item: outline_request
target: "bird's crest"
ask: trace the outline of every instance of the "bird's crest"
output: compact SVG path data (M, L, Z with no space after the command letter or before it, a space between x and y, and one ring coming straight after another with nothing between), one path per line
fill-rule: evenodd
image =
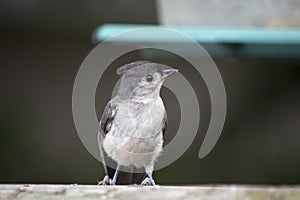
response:
M147 63L151 63L150 61L142 60L141 61L137 61L124 65L123 66L118 68L117 70L117 74L120 75L122 75L126 73L127 71L132 69L143 64Z

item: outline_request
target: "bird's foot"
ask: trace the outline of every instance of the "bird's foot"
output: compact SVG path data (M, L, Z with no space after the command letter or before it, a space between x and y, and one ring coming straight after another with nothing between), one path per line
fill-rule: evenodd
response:
M143 182L140 184L143 186L155 186L155 182L153 178L146 177L148 178L145 178Z
M113 185L112 180L112 178L111 180L107 174L103 179L103 180L98 183L98 185Z

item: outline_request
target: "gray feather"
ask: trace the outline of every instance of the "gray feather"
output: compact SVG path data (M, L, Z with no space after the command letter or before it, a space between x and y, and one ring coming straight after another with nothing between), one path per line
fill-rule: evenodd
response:
M137 61L124 65L121 67L117 69L117 73L118 75L122 75L126 73L127 71L132 69L138 66L142 65L146 63L152 63L149 61L142 60L144 61Z

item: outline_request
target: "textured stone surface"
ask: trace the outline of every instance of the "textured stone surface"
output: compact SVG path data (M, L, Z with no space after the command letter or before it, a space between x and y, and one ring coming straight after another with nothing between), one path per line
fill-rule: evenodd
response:
M83 200L88 199L95 199L99 200L104 199L125 199L136 200L175 199L187 199L191 200L195 199L224 200L300 200L300 187L290 187L286 186L280 187L258 186L238 186L234 185L212 186L158 186L152 187L130 186L107 186L85 185L0 185L0 199L20 199L24 200L41 199L45 200L68 199L79 199Z

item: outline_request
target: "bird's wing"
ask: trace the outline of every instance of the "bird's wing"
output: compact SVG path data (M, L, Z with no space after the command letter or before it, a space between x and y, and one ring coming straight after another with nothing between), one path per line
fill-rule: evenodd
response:
M100 131L102 132L103 136L109 132L111 128L112 123L117 111L118 106L117 104L113 104L110 100L106 106L102 115L100 122Z
M118 106L116 105L118 104L113 104L110 100L106 106L102 115L99 126L98 135L98 144L100 151L100 155L106 175L108 175L108 172L106 167L105 154L102 144L106 134L110 131L113 121L114 118L116 114Z
M167 122L168 124L167 118L167 114L166 111L163 119L163 124L162 129L163 139L167 130Z

